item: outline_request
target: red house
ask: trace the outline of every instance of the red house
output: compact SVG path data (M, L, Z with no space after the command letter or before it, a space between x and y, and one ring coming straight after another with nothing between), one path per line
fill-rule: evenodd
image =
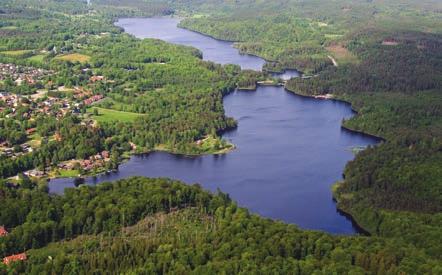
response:
M101 95L95 95L91 97L85 100L84 99L84 103L85 105L89 105L93 103L102 99L104 97Z
M2 226L0 226L0 237L2 237L8 235L8 231Z
M36 128L29 128L31 129L27 129L26 132L29 136L30 135L36 132Z
M28 258L27 257L25 253L20 253L22 254L18 254L10 256L3 258L3 263L6 265L8 265L13 262L20 261L24 261Z

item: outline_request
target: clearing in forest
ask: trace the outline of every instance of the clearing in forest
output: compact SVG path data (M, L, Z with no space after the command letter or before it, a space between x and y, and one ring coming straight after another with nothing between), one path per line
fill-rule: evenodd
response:
M93 114L95 108L98 112L98 115L92 115L93 119L99 122L109 122L113 121L128 122L132 122L137 118L143 115L138 113L120 111L111 109L107 109L98 107L92 107L87 110L88 113Z
M338 64L351 63L357 63L357 57L351 53L348 49L341 45L332 45L325 48L329 51L336 60Z
M32 52L32 50L13 50L9 51L4 51L0 52L1 54L14 57L21 56L23 56L24 55Z
M68 54L55 57L55 59L60 60L73 62L77 62L84 63L89 61L90 60L90 56L82 54L76 53L71 53L73 54Z

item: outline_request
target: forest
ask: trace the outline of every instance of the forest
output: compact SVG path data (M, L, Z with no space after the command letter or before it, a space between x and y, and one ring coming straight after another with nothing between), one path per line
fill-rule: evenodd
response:
M0 240L1 254L10 253L24 248L28 249L29 259L26 263L18 262L7 268L16 272L30 274L75 273L107 273L118 272L158 274L173 273L221 273L236 274L241 273L340 274L402 274L436 274L442 270L439 262L426 256L421 252L399 241L372 237L352 237L332 236L325 233L299 230L296 226L259 217L238 206L224 193L209 194L196 185L191 186L167 179L132 178L110 183L104 183L93 187L85 186L67 191L64 196L50 196L41 188L31 185L26 188L12 189L5 186L0 187L4 205L1 218L9 226L17 225L11 234Z
M89 5L84 1L60 0L4 0L0 6L0 63L42 68L49 72L32 84L17 85L10 77L0 81L0 92L28 96L47 90L46 96L31 102L27 96L11 108L2 102L0 106L0 142L11 146L17 157L0 156L0 196L2 203L0 222L10 233L0 238L0 257L26 251L29 259L8 266L0 264L0 273L18 274L91 273L190 273L391 274L442 274L442 113L442 32L441 3L435 0L377 1L270 1L134 0L126 1L98 0ZM383 143L360 152L345 168L343 180L334 186L333 191L339 209L350 215L370 236L333 236L326 233L301 230L295 226L262 218L238 206L224 193L210 194L200 188L167 179L132 178L116 182L67 190L63 196L49 194L46 182L32 180L20 173L35 168L43 171L71 159L85 159L106 149L112 157L106 169L115 169L128 152L146 152L162 148L174 153L195 154L213 153L228 146L219 136L222 131L236 126L236 120L225 116L222 97L236 88L253 88L257 81L267 78L266 73L285 69L296 69L303 72L305 77L292 79L286 83L286 90L305 96L332 94L335 99L349 102L358 115L343 121L343 128L383 137ZM137 40L112 24L119 17L166 15L186 16L180 26L222 39L236 41L235 45L241 52L259 55L267 60L263 73L244 71L233 65L223 66L202 60L200 51L151 39ZM57 117L63 104L56 105L50 112L32 112L49 99L78 103L95 96L101 99L92 108L82 105L61 118ZM94 121L102 109L131 114L132 118L126 121L110 118ZM215 138L217 146L209 149L197 146L197 141L208 136ZM32 152L23 154L23 142L38 143Z

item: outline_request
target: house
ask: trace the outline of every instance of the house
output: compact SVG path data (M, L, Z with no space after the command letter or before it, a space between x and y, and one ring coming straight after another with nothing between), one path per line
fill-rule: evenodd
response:
M130 145L132 150L136 150L137 148L136 144L132 142L129 142Z
M323 95L315 95L314 98L319 99L323 99L325 100L334 98L333 97L333 95L331 94L327 94Z
M101 81L104 80L104 76L92 76L91 78L90 76L90 81L93 82Z
M109 152L107 151L103 151L102 150L101 155L104 159L108 159L110 156Z
M29 135L33 134L34 132L35 134L36 128L30 128L26 130L26 133Z
M29 177L42 177L46 174L42 171L36 170L30 170L25 172L24 171L24 175L28 176Z
M85 100L84 99L84 104L86 105L90 105L95 102L96 102L102 99L104 97L101 95L95 95L91 97Z
M57 131L54 135L54 139L59 142L62 141L62 137L60 133L58 132Z
M8 157L9 157L13 156L14 152L13 148L7 148L3 150L3 153Z
M7 92L0 92L0 97L1 99L9 97L11 95Z
M6 265L8 265L13 262L19 261L23 261L27 260L27 255L24 253L20 253L22 254L18 254L10 256L3 258L3 263Z
M19 146L22 148L23 152L29 153L27 152L33 152L33 150L31 146L29 144L25 143Z
M6 227L0 226L0 237L4 237L4 236L8 235L8 231L4 228Z
M384 45L391 46L395 46L399 45L399 42L396 40L392 38L388 38L388 39L383 40L381 44Z

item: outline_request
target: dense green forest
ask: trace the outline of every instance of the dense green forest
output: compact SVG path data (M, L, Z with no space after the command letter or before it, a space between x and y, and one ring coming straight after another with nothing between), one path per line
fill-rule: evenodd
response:
M315 73L333 65L328 57L330 53L327 47L346 40L348 35L355 31L371 27L388 31L392 29L432 32L442 28L437 10L441 8L439 2L433 0L421 1L408 1L403 5L393 1L348 1L344 0L334 1L266 1L239 0L234 2L224 1L205 1L200 5L199 1L189 1L195 4L189 12L197 15L192 18L182 21L181 26L207 34L221 39L237 41L236 46L243 52L259 55L268 60L264 69L271 71L278 71L288 68L298 69L308 74ZM209 16L200 16L212 10ZM179 1L171 1L178 5Z
M235 45L242 53L249 53L261 56L268 60L264 69L270 71L280 71L286 68L291 69L297 69L306 72L317 72L331 64L321 46L325 39L325 34L332 35L334 31L326 27L321 27L320 22L313 22L288 15L283 15L274 16L265 16L258 18L244 20L241 16L236 17L232 20L227 21L223 18L218 20L210 18L204 20L200 19L186 20L181 23L182 27L190 28L201 32L208 33L218 38L234 41L239 41ZM291 34L289 37L285 34Z
M166 179L132 178L111 183L101 184L95 187L83 186L77 189L68 190L64 196L49 196L38 186L16 189L1 186L3 207L1 219L9 226L17 225L11 234L0 240L0 247L3 255L29 248L29 261L17 263L7 268L28 274L77 273L144 273L153 274L176 273L226 273L230 274L251 273L329 274L334 273L364 274L439 273L441 269L436 260L427 257L421 252L398 241L372 237L347 237L331 236L325 233L303 231L294 226L259 217L236 205L223 193L209 194L196 185L192 186ZM22 198L17 205L17 198ZM63 239L71 241L58 242Z
M0 183L0 222L11 234L0 238L0 257L27 251L28 260L7 266L0 264L0 273L99 273L111 270L120 273L200 273L387 274L442 274L442 208L442 32L441 3L435 0L415 1L339 1L169 0L92 1L52 0L4 0L0 6L0 62L41 68L49 71L35 83L16 84L10 77L0 81L0 91L21 95L34 95L45 88L48 96L30 102L25 98L15 106L0 105L0 142L12 147L17 157L0 156L0 177L4 179L33 168L45 170L69 159L84 159L106 150L112 155L107 169L114 169L128 151L144 152L157 149L189 154L213 153L230 146L219 138L220 131L236 126L236 122L224 114L222 97L237 87L249 88L267 76L231 65L222 66L201 60L201 53L194 49L150 39L138 40L113 25L115 18L121 16L179 15L187 18L180 25L218 38L237 41L236 47L243 52L256 54L266 59L265 71L278 71L288 68L298 69L313 77L292 79L285 86L289 90L306 96L328 94L351 103L358 115L343 122L343 127L383 137L385 141L360 153L345 167L344 180L333 187L338 207L353 217L371 236L345 237L300 230L295 226L260 218L235 205L225 194L209 194L197 186L188 186L171 180L134 178L96 186L68 190L64 196L48 195L46 183L32 181L20 174L16 181L4 180ZM50 98L77 103L95 96L100 98L93 109L84 105L61 118L57 117L63 104L45 112L31 112ZM197 146L197 141L212 136L216 145L207 149ZM23 155L22 142L38 142L34 151ZM122 120L100 110L108 110L131 118Z

